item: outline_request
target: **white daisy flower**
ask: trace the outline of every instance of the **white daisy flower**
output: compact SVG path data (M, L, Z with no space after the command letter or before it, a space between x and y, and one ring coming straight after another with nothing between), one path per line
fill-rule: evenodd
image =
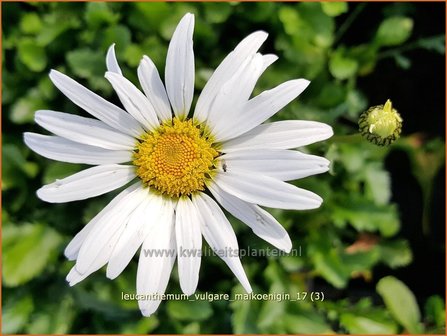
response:
M249 226L254 233L279 249L289 252L292 245L288 234L272 215L259 206L299 210L319 208L322 200L318 195L284 182L327 171L329 162L324 158L302 153L292 149L329 138L333 133L330 126L318 122L293 120L263 123L299 95L310 83L304 79L291 80L250 99L251 94L259 77L278 57L274 55L263 55L257 52L268 36L261 30L248 36L222 61L205 86L198 100L193 115L189 116L194 91L193 14L186 14L181 20L172 37L167 54L164 85L154 64L149 57L144 56L138 68L138 77L144 93L123 76L111 45L106 57L107 71L105 75L117 93L125 110L105 100L62 73L52 70L50 77L55 86L73 102L92 115L96 119L47 110L36 111L35 122L55 135L25 133L24 142L38 154L54 160L94 166L43 187L36 192L43 201L57 203L81 200L100 195L124 186L132 181L137 180L119 194L74 237L65 250L66 257L77 262L66 278L73 286L107 264L107 278L114 279L120 274L141 246L137 277L137 294L151 295L165 292L176 255L181 289L187 295L193 294L197 287L201 259L199 253L187 255L179 251L201 251L202 235L213 250L238 250L237 238L221 207ZM219 254L248 293L252 290L238 255ZM155 312L160 303L160 296L151 300L139 300L139 306L143 315L148 316ZM156 256L143 253L148 250L167 252Z

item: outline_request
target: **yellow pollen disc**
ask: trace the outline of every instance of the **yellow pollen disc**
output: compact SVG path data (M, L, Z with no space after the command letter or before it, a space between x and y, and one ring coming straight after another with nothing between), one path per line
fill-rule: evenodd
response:
M136 173L146 185L155 189L166 196L175 197L189 195L195 191L204 190L206 180L209 179L215 167L215 162L218 152L212 145L213 139L206 135L204 127L200 125L195 125L191 119L184 121L176 118L162 125L154 131L146 133L136 147L133 162L137 169Z

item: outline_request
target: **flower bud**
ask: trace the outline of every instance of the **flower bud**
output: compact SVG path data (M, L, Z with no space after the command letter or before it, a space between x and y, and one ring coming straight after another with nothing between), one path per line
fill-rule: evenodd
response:
M402 119L399 113L392 106L392 102L388 99L385 104L371 107L360 115L359 122L359 130L364 137L370 142L379 146L387 146L389 145L399 138L402 127Z

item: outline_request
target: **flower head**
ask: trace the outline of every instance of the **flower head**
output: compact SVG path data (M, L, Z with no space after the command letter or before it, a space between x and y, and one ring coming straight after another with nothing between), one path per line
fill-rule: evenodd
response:
M318 195L284 182L328 171L328 161L321 157L305 154L291 149L326 139L333 134L329 125L311 121L282 121L262 124L299 95L310 84L306 79L291 80L252 98L250 96L259 77L278 57L271 55L263 55L257 52L268 35L260 30L248 36L222 61L205 86L198 99L194 112L190 114L194 87L193 14L186 14L177 26L168 49L164 85L155 66L148 56L144 56L138 68L138 76L143 92L123 76L111 45L106 57L107 71L105 75L115 90L125 110L105 100L60 72L51 70L50 79L68 98L96 118L89 118L53 111L36 111L35 122L55 135L25 134L25 142L31 149L48 158L66 162L88 164L92 167L43 187L36 192L42 200L56 203L80 200L100 195L134 182L123 190L73 238L65 250L66 258L77 261L66 279L73 286L107 264L107 277L113 279L121 273L141 246L137 277L137 293L150 295L164 293L176 258L182 292L189 295L196 290L201 259L199 253L184 254L179 251L201 251L203 236L213 250L239 249L236 236L220 206L248 225L257 235L281 250L290 251L291 241L286 231L262 206L285 209L311 209L319 207L322 201ZM247 291L252 291L239 258L235 255L220 255ZM155 297L151 300L140 300L139 305L143 315L150 316L160 304L160 299Z

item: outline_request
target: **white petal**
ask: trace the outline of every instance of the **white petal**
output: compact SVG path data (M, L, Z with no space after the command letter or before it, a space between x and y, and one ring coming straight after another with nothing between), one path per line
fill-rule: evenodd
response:
M127 134L137 137L141 135L144 131L136 120L125 111L94 93L67 76L55 70L51 70L49 77L57 88L73 102L80 107L95 117L101 120L108 125Z
M297 187L291 184L264 175L233 169L232 172L226 172L217 174L214 180L216 184L228 193L247 202L273 208L301 210L318 208L322 202L321 197L309 191Z
M45 157L55 160L64 162L88 164L96 165L101 164L120 163L132 161L132 151L114 151L92 146L77 143L58 136L49 136L27 132L24 135L24 141L28 147L37 153Z
M192 199L201 217L202 233L205 239L213 250L216 252L229 267L238 279L244 288L249 294L252 290L238 255L239 249L236 236L229 222L220 208L210 197L203 193L200 193Z
M107 277L114 280L125 268L131 260L134 255L143 242L147 235L153 230L154 226L159 225L158 221L161 215L161 210L163 205L163 201L161 197L149 193L148 196L131 215L127 224L113 251L112 255L109 261L107 269Z
M64 255L70 260L74 260L77 258L79 250L82 244L93 228L100 220L102 218L118 204L129 194L138 189L143 188L141 182L139 181L124 190L119 194L100 212L73 238L67 246L64 251Z
M138 302L141 311L144 316L149 316L156 311L161 301L161 300L154 295L161 295L165 292L175 260L176 252L174 221L174 210L172 202L166 201L162 210L163 214L160 219L158 225L156 225L152 234L148 235L144 241L140 254L137 273L137 295L153 296Z
M105 77L113 86L126 110L148 130L151 130L159 126L159 122L153 106L143 93L137 88L131 82L121 75L111 72L106 72Z
M144 188L138 188L125 196L112 208L103 215L94 226L83 243L79 251L76 264L76 269L80 274L84 274L90 272L98 267L98 265L103 265L109 260L113 250L125 227L129 220L129 218L135 210L147 196L148 190Z
M178 262L178 268L180 283L183 292L187 295L192 295L195 291L197 287L199 276L199 272L201 260L201 256L202 238L200 228L200 219L195 207L189 198L181 198L178 202L176 209L175 229L176 235Z
M151 103L157 115L161 121L168 120L172 118L172 114L169 102L164 84L162 82L156 67L152 61L148 56L144 56L139 65L138 70L138 74L139 80L144 91L146 96Z
M211 184L209 188L215 198L227 211L250 227L254 233L277 248L289 253L292 247L292 243L287 232L277 220L268 212L256 205L245 202L225 192L215 184Z
M132 150L135 146L136 140L131 136L118 132L101 121L95 119L82 117L77 115L47 110L40 110L35 112L35 121L41 126L51 132L62 137L76 142L112 150Z
M106 62L107 70L111 72L118 73L116 74L122 75L122 72L117 61L115 53L115 43L113 43L109 48L107 52L106 58Z
M221 135L218 140L223 141L236 137L254 128L275 114L297 97L297 96L303 92L310 82L304 79L299 79L286 82L270 90L264 92L245 103L242 107L241 112L236 114L226 122L225 128L220 128L220 133Z
M227 141L222 144L222 151L226 153L236 150L247 149L288 149L303 146L326 139L332 136L333 132L331 127L323 123L311 121L288 120L269 123L260 125L238 137L231 140Z
M104 266L107 262L109 258L109 253L105 252L104 253L100 253L97 257L93 258L93 259L90 265L83 273L79 272L77 264L73 267L65 279L69 282L70 287L75 285L86 278L91 274L95 272ZM113 232L108 238L108 244L112 249L116 243L121 233L125 226L121 226L118 230Z
M131 181L135 176L135 167L122 165L111 164L92 167L84 170L65 178L44 186L37 191L37 196L42 200L53 203L60 203L81 200L103 194L121 187Z
M194 27L194 14L187 13L180 21L173 35L169 45L166 61L165 78L166 90L174 112L177 117L185 117L188 113L192 102L194 89L194 62L193 41L192 39Z
M235 117L242 112L242 110L249 98L254 88L254 87L262 72L263 62L263 58L261 54L255 54L254 56L248 59L228 81L224 84L218 92L213 102L210 106L210 111L208 115L207 123L211 128L216 141L220 141L224 137L221 131L227 127L229 122L232 122Z
M272 64L277 60L278 60L278 56L277 56L273 54L265 54L267 55L263 55L263 63L262 72L263 72Z
M247 172L254 172L276 178L283 181L293 180L325 172L329 170L329 161L322 157L302 153L294 150L266 149L247 149L235 151L222 155L219 159L226 165L225 170L230 173L233 169L239 170L243 170ZM221 165L220 169L223 170Z
M211 106L221 88L238 70L244 62L255 54L269 35L262 31L257 31L259 32L252 33L239 43L237 47L226 57L216 69L204 87L198 99L193 117L201 122L206 121L211 110Z
M73 286L80 282L89 276L92 273L86 273L83 275L81 274L77 271L75 266L73 266L68 274L67 273L66 280L70 286ZM98 269L102 267L101 265Z

